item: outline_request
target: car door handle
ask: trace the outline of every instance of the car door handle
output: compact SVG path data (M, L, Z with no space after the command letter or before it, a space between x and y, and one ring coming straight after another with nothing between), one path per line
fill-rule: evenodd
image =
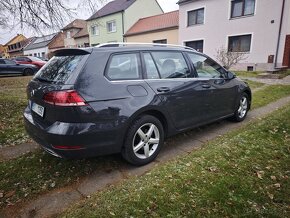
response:
M161 92L169 92L170 90L170 88L168 87L161 87L156 89L158 90L156 91Z
M211 85L207 84L203 84L202 87L203 88L207 89L211 88Z

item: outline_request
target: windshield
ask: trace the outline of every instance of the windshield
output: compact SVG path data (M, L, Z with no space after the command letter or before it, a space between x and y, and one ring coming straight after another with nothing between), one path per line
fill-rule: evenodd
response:
M44 61L42 60L41 59L36 57L30 56L29 59L31 59L33 61Z
M34 78L35 79L47 82L56 83L60 83L62 84L66 82L70 76L75 70L84 57L87 57L84 55L77 55L75 56L56 56L51 59L47 64L38 71Z

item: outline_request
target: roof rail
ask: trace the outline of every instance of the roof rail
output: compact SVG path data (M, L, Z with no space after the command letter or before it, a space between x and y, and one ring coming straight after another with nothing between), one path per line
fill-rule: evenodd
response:
M113 47L130 46L156 46L165 47L182 48L191 50L196 51L196 50L190 47L186 46L172 44L168 44L152 43L138 43L132 42L134 43L126 42L114 42L110 43L106 43L100 44L94 47L100 48L105 47Z

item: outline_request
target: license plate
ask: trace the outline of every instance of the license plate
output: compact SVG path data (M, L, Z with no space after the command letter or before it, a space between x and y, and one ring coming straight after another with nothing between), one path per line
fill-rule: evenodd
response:
M43 117L44 113L44 109L46 109L44 107L35 103L32 103L32 111L33 111L40 116Z

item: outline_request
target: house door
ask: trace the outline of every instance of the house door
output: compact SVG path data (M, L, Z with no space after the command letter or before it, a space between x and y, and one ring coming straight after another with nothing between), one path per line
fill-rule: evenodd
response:
M287 35L286 37L285 44L284 53L283 62L283 66L288 66L289 69L290 67L290 35Z

